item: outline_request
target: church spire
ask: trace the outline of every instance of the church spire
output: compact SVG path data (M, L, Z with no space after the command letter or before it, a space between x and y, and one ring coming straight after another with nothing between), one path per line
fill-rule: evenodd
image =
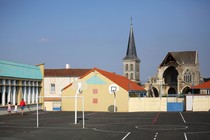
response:
M133 81L137 83L138 84L140 84L140 60L137 55L135 43L134 36L132 21L132 17L131 19L130 29L129 36L127 50L126 55L123 59L123 72L124 76Z
M132 16L131 18L130 31L129 36L127 50L126 55L124 59L124 60L127 59L134 59L139 60L138 56L137 55L135 43L134 35L132 21Z

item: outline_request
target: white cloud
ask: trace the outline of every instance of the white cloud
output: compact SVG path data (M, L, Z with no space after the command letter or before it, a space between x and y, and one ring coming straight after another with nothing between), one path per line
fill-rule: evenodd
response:
M49 42L49 39L48 38L42 38L38 41L41 42L45 43Z

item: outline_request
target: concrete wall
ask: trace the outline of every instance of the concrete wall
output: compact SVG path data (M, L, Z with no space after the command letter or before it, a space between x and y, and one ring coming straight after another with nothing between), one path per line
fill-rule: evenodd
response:
M153 98L149 97L151 98L130 98L129 101L129 112L136 112L141 111L139 112L143 111L145 112L162 111L167 111L167 99L165 98Z
M186 108L185 105L185 99L183 98L178 98L172 97L166 98L168 97L156 98L150 98L152 97L146 98L138 98L134 97L136 98L130 98L129 101L129 112L145 112L162 111L167 111L167 101L168 103L177 102L183 102L184 104L184 109ZM191 95L193 96L192 101L192 110L193 112L202 111L209 111L210 109L210 96L208 95Z
M205 95L201 96L193 96L193 103L192 101L193 105L193 111L209 111L210 109L210 96L208 95Z

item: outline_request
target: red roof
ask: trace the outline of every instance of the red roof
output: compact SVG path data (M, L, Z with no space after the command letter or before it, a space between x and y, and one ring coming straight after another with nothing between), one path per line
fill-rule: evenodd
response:
M203 83L195 86L191 88L196 89L210 89L210 80L208 81Z
M94 68L92 69L81 77L79 78L81 79L88 75L90 73L94 71L97 71L98 72L109 79L110 80L112 81L119 86L128 91L130 90L134 90L145 91L145 89L134 82L123 76L113 73L102 70L97 68ZM73 84L71 84L67 86L62 90L64 90L71 86Z
M80 77L92 69L45 69L44 72L44 76L47 77Z

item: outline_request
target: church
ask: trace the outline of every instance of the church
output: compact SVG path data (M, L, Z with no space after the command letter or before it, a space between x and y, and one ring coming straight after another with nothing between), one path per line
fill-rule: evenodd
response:
M177 52L168 52L168 53L157 69L157 72L155 76L151 77L147 83L145 83L145 89L148 90L147 95L147 96L154 97L159 97L177 94L199 93L199 91L197 90L192 90L191 88L192 86L200 84L203 80L201 77L199 66L198 53L197 51L181 51ZM140 64L141 60L139 59L137 54L134 36L133 26L132 23L132 18L130 28L128 43L126 55L123 59L123 75L127 78L134 82L135 82L140 85L141 84L140 79Z
M160 96L168 96L178 94L187 94L191 93L194 94L199 92L200 91L190 89L192 86L200 84L203 80L202 80L199 67L198 52L196 51L181 51L179 52L169 52L159 66L156 75L150 78L148 83L145 84L148 91L148 95L147 96L159 97Z
M126 55L123 59L123 75L127 78L134 82L135 82L140 85L140 59L138 58L136 49L134 35L132 23L132 18L131 20L130 31L129 36L127 50Z

